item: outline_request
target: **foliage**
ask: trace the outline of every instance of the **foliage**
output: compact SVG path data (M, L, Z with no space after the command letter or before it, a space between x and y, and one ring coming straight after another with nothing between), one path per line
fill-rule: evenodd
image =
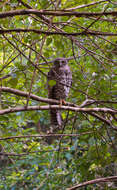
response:
M76 104L80 106L85 100L89 99L94 101L85 104L86 107L104 107L117 110L117 60L117 52L116 48L117 44L116 36L111 34L117 34L116 28L117 22L116 16L111 15L98 17L92 16L88 17L66 16L54 16L44 15L42 18L40 15L28 14L26 15L19 15L0 19L0 30L13 29L35 29L43 31L52 32L81 33L81 35L73 36L56 34L54 35L31 32L9 32L0 34L0 81L1 87L7 87L31 93L44 98L48 98L47 87L47 73L52 65L52 61L58 57L64 57L68 58L73 77L73 83L67 101ZM69 135L61 138L54 139L52 143L48 145L46 137L12 138L0 141L0 152L6 154L1 154L0 159L0 189L8 190L39 189L47 190L50 189L65 189L79 183L100 177L105 177L113 175L117 175L117 159L116 136L117 138L116 124L117 120L116 115L105 113L92 113L82 112L62 111L62 115L64 120L64 130L59 131L59 133L64 133ZM66 9L76 12L109 12L117 10L117 4L115 0L111 1L101 1L93 0L93 6L91 0L80 1L64 0L59 1L43 0L39 1L27 0L12 0L10 1L1 1L0 8L0 12L13 11L23 9L51 10L54 11L60 10L64 13ZM38 132L37 126L38 120L44 126L50 126L49 115L49 110L40 110L36 111L28 111L11 113L0 115L0 135L2 139L4 137L43 134L42 128ZM22 97L12 93L1 91L0 92L0 110L23 106L45 105L45 103L33 100L29 97ZM95 184L87 186L87 190L107 189L112 190L116 189L117 185L114 183L109 183ZM111 35L82 35L83 31L96 31L109 33ZM77 136L68 136L73 133ZM56 81L50 81L52 85Z

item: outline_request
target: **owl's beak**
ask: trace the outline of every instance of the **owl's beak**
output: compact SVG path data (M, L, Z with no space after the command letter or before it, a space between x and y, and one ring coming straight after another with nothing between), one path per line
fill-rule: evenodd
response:
M61 66L64 64L61 62L58 64Z

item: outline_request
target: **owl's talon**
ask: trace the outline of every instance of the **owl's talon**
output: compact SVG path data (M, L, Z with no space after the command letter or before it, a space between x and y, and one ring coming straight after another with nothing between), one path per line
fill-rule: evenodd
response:
M62 101L63 105L66 105L66 101L63 99Z
M60 99L60 106L65 105L66 105L66 103L64 99Z

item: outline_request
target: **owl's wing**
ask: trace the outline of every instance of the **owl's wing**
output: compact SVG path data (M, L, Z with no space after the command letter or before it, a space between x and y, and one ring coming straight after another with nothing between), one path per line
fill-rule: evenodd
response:
M47 80L48 78L48 98L52 99L56 99L55 87L57 85L53 83L55 82L56 84L56 73L54 69L52 68L48 73ZM54 110L50 109L50 112L51 124L53 128L52 130L54 130L52 131L56 130L56 126L61 126L62 124L62 119L61 115L60 110ZM55 130L54 128L55 126Z
M51 84L54 79L54 75L53 68L48 72L47 79L48 93L48 98L53 99L54 97L53 98L54 95L54 91L53 93L54 88L53 90L53 85Z

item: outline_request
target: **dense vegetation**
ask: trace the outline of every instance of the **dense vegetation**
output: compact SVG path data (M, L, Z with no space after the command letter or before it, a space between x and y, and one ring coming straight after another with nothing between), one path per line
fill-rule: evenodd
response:
M55 0L42 0L38 1L34 0L2 0L0 3L0 189L9 190L23 189L44 190L65 189L70 188L77 184L100 178L101 183L95 182L91 184L79 187L79 189L96 190L100 189L105 190L115 190L117 187L117 124L117 28L117 4L116 0L92 0ZM62 112L64 123L62 130L56 132L61 136L48 137L47 131L50 127L49 108L49 104L47 88L47 74L52 64L53 60L58 57L66 57L69 61L69 65L72 71L73 79L72 87L67 101L70 102ZM47 142L51 139L51 143ZM106 177L106 180L101 179Z

